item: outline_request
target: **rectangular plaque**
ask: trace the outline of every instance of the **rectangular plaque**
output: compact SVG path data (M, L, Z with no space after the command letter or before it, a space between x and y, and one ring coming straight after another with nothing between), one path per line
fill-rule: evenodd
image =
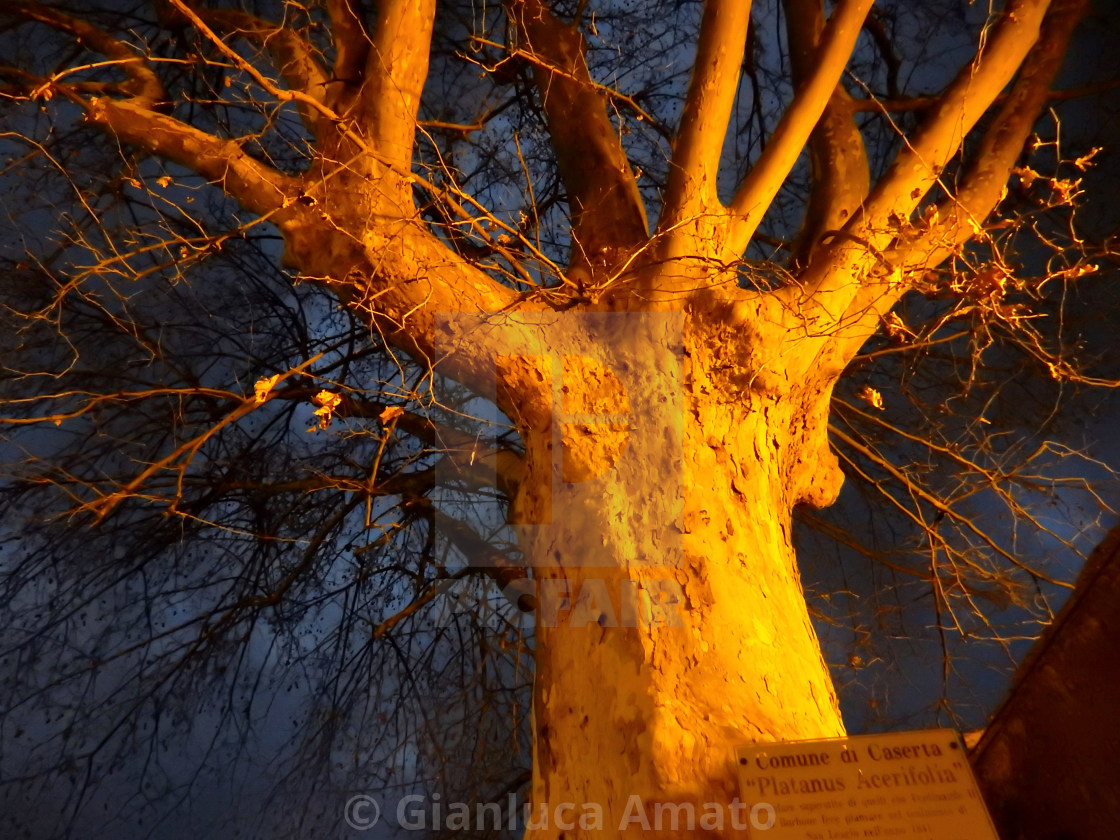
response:
M890 840L998 840L975 781L962 742L954 730L940 729L820 740L783 742L744 746L737 749L741 797L750 814L748 833L752 840Z

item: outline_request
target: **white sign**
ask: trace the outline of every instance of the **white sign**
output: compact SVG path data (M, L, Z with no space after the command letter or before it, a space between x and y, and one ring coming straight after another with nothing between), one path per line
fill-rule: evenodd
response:
M752 813L750 838L759 840L998 840L978 789L959 736L953 730L928 730L823 740L782 742L739 747L738 752L741 798Z

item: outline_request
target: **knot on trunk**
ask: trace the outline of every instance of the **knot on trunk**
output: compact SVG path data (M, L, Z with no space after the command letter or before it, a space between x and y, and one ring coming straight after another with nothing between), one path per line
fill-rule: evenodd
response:
M831 383L826 386L808 387L801 401L803 407L801 414L792 418L791 430L793 438L787 476L792 504L806 504L817 509L829 506L837 500L845 478L837 457L830 447L828 436L828 425L832 388Z

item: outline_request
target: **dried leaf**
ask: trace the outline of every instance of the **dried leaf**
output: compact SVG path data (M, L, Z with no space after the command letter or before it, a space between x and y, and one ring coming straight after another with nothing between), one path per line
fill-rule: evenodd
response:
M326 390L322 390L313 397L313 402L318 405L332 411L340 405L342 399L340 395L331 392Z
M379 418L382 424L388 425L390 423L395 421L405 414L402 408L395 406L391 406L386 408L380 413Z
M264 402L280 376L279 373L269 377L263 377L256 382L254 386L254 393L257 403Z
M885 328L888 335L892 338L901 340L912 336L911 332L907 327L899 315L895 311L890 311L883 318Z
M331 422L333 413L341 403L343 397L326 390L322 390L311 399L319 407L312 413L319 418L318 426L309 428L307 432L313 432L317 429L324 430L328 428Z
M1032 183L1042 177L1039 173L1029 167L1021 167L1012 170L1013 174L1018 175L1021 183L1024 188L1030 187Z
M884 410L884 405L882 395L875 389L865 384L856 396L873 408L879 410Z

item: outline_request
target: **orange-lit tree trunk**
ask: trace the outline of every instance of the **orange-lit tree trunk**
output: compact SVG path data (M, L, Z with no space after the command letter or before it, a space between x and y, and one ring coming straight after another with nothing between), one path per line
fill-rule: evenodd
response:
M734 747L759 740L837 736L844 733L832 685L809 619L790 540L792 505L798 501L826 504L839 489L840 476L824 435L829 385L810 381L796 386L751 371L751 344L764 336L737 336L696 311L684 325L681 457L642 458L645 470L614 482L596 509L569 515L559 497L553 504L554 527L544 536L525 525L521 541L538 573L534 721L536 734L530 837L691 836L685 817L673 822L664 807L692 809L697 836L732 836L733 819L745 826L746 812L731 813L738 792ZM670 527L639 514L642 496L679 490L682 506ZM577 479L580 465L603 459L593 439L565 435L564 468ZM603 386L594 377L565 377L565 396ZM543 480L522 487L522 501L541 492L552 454L542 446ZM644 417L636 412L631 435L639 434Z

